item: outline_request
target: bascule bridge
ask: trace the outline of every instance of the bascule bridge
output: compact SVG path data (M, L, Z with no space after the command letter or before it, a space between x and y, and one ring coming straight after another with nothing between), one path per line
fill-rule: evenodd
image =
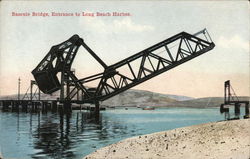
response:
M50 50L32 72L35 81L31 81L30 92L30 99L14 101L3 101L3 106L14 105L27 105L28 101L35 105L41 105L41 101L47 108L48 101L40 100L40 91L46 94L51 94L57 91L60 91L60 97L56 100L50 100L51 105L56 105L59 101L65 109L71 110L72 103L81 104L88 103L95 104L95 110L96 114L99 114L99 102L103 101L127 90L158 75L176 67L201 55L213 49L215 46L207 30L204 29L194 34L190 34L186 32L181 32L154 45L143 50L112 65L108 65L88 46L84 40L77 35L74 35L67 40L57 45L53 46ZM71 67L80 46L84 48L99 64L103 68L103 72L86 77L77 77ZM39 89L37 92L39 96L32 96L33 85L37 85ZM91 82L97 83L94 87L88 87ZM37 97L39 101L32 101Z

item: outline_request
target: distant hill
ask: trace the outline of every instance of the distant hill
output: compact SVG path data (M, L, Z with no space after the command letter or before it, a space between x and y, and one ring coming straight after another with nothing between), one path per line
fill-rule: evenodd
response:
M154 105L164 105L167 103L177 102L178 101L177 99L183 100L184 99L190 99L190 97L179 96L175 95L171 95L156 93L148 91L136 90L131 90L128 90L109 99L101 103L104 105L117 106L144 106L149 105L147 106Z
M149 105L164 105L167 103L171 103L179 101L183 101L193 99L195 98L184 96L174 95L157 93L148 91L130 89L111 98L101 103L104 105L115 106L130 106ZM57 99L59 96L59 90L51 95L41 94L41 99L49 100L52 99ZM10 95L8 96L1 96L0 99L17 99L17 95ZM21 98L21 100L24 95L22 93Z
M208 97L204 98L200 98L188 100L175 102L171 103L168 106L186 107L196 107L200 108L205 107L203 108L208 107L219 107L223 102L224 104L224 97ZM250 99L250 97L244 96L240 97L239 96L239 100L249 101Z

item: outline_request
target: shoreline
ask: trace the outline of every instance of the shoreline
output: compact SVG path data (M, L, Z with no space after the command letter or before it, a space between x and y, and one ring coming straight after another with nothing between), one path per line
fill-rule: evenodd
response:
M218 106L152 106L153 108L158 109L174 108L183 108L198 109L207 109L209 108L218 109L218 112L220 107ZM119 106L105 107L106 106L102 107L108 110L117 109L123 109L127 108L128 109L141 109L144 107L130 106ZM83 110L87 110L88 107L86 107L82 106L81 109L80 108L80 106L78 106L72 105L72 110ZM2 104L1 106L0 104L0 110L4 109L3 108Z
M129 138L107 146L100 149L84 157L83 159L100 159L98 158L107 159L150 159L148 158L155 159L177 159L182 158L193 159L191 158L200 159L210 159L214 158L227 159L231 158L234 159L250 159L250 119L243 119L237 120L216 122L197 125L186 127L165 131Z

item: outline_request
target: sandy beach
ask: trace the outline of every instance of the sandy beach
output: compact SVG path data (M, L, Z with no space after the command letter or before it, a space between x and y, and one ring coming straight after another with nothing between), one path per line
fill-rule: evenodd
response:
M151 134L129 138L121 141L117 143L107 146L96 151L89 155L84 157L84 159L250 159L250 119L243 119L241 120L227 121L203 124L166 131Z

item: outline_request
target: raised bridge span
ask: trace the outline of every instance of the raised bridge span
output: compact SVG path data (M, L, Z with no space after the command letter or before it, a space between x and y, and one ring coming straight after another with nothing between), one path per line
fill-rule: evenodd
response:
M154 77L180 65L201 55L213 49L215 46L207 30L204 29L194 34L190 34L185 32L181 32L156 44L137 53L129 57L109 66L86 44L84 40L77 35L74 35L67 40L57 45L53 46L47 54L36 67L32 72L35 81L31 82L31 90L34 83L38 86L39 90L46 94L50 94L60 90L60 97L56 100L50 100L44 101L39 98L36 100L33 99L32 91L29 99L25 100L2 100L0 103L5 106L10 105L28 105L28 103L32 103L32 105L46 105L46 103L53 105L59 102L66 108L71 109L71 103L81 104L88 103L95 104L95 108L96 114L99 114L99 102L108 99L137 85ZM75 57L80 47L83 47L103 68L103 72L86 77L81 78L77 77L71 67ZM88 84L94 81L96 86L89 88Z

